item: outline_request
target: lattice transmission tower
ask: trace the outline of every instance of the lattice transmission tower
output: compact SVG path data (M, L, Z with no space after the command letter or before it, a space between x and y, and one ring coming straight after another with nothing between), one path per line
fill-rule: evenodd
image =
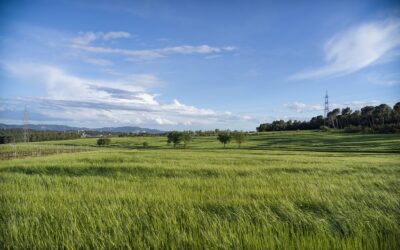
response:
M329 100L328 91L326 91L325 99L324 112L324 124L325 126L325 121L329 112Z
M327 116L329 112L329 98L328 93L326 90L325 100L324 113L324 117L328 117Z

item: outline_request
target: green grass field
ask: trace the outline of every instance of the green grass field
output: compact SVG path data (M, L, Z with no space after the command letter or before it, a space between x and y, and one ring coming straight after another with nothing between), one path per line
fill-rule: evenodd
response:
M72 148L61 154L0 160L0 249L206 249L400 249L400 134L352 134L312 132L277 132L249 136L247 141L240 150L232 142L226 149L213 137L195 137L186 149L168 146L164 137L113 138L110 146L97 148L95 139L83 139L36 143L31 148L49 147ZM11 152L8 144L0 147L0 155ZM150 148L143 149L141 144L146 140ZM24 145L25 151L29 151L29 145Z

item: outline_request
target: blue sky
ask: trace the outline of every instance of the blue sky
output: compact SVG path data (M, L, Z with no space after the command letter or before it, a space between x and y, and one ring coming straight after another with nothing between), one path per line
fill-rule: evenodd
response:
M31 123L48 123L92 127L133 125L163 129L207 129L222 128L254 130L260 123L280 119L306 119L323 113L324 93L329 90L331 108L349 106L356 110L365 105L392 104L400 100L400 5L394 1L136 1L1 1L0 9L0 122L21 124L24 107L28 108Z

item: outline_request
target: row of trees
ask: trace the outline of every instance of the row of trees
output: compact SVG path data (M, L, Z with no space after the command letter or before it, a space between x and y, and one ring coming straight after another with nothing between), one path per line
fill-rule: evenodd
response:
M237 143L239 148L240 148L242 143L244 143L248 133L240 131L232 131L234 132L226 131L219 131L218 129L217 137L218 141L222 143L225 149L226 145L226 144L230 143L232 139ZM167 142L168 144L172 144L175 149L179 144L183 143L185 149L190 142L195 134L194 132L190 131L179 132L177 131L172 131L174 132L169 132L167 135Z
M110 137L145 137L165 135L166 133L161 134L139 133L112 132L93 131L89 130L81 131L43 131L33 130L29 129L27 133L28 139L27 141L31 142L44 141L55 140L59 140L74 139L84 137L84 138L101 137L107 136ZM20 128L2 128L0 131L0 144L10 143L17 142L24 142L24 130Z
M224 146L225 149L226 145L226 144L230 143L230 142L232 139L237 143L239 148L241 147L241 144L245 142L246 138L248 135L248 133L240 131L236 131L232 132L228 131L223 131L219 132L217 137L218 141L222 143Z
M65 131L61 132L57 131L42 131L28 130L27 135L27 140L30 142L43 141L52 140L56 140L73 139L82 137L78 131ZM24 133L23 129L0 129L0 144L12 143L17 142L24 142Z
M304 121L290 120L286 122L283 120L278 120L268 123L261 124L257 129L258 132L271 131L294 130L319 129L322 126L326 126L331 128L353 130L369 129L380 132L393 132L400 131L400 102L398 102L392 108L386 104L382 104L377 106L366 106L353 112L349 107L341 109L337 108L329 112L325 118L321 115L312 118L308 121Z
M190 141L191 141L193 136L193 132L189 131L180 132L176 131L173 131L167 134L167 142L168 144L172 144L174 148L182 142L183 142L185 149L187 145Z

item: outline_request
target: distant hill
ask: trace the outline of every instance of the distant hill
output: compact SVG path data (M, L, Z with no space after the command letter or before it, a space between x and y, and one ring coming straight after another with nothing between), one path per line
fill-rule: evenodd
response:
M137 126L110 127L96 128L74 127L63 125L38 124L29 124L28 126L30 130L45 131L90 131L107 132L111 132L134 133L145 133L154 134L163 133L164 131L153 129L137 127ZM1 124L0 122L0 129L2 129L23 128L23 125L17 125Z
M87 130L103 132L115 132L134 133L145 133L154 134L163 133L166 131L163 131L155 129L143 128L135 126L134 127L130 126L125 126L121 127L107 127L92 129L87 129Z

